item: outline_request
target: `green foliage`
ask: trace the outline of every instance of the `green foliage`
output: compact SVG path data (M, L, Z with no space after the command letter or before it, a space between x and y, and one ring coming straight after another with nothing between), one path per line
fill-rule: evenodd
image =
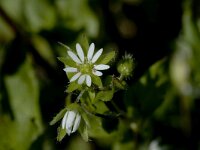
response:
M39 107L39 100L38 102L39 92L38 81L33 70L31 58L27 56L26 60L16 73L12 75L5 76L5 83L9 98L9 100L14 119L12 119L7 115L3 115L1 120L0 129L1 138L0 143L0 149L14 149L12 150L18 149L25 150L29 148L34 140L35 140L43 133L43 129Z
M110 62L111 60L115 58L116 52L114 51L110 51L112 52L109 52L105 54L101 55L103 56L101 57L100 58L97 62L99 64L106 64Z
M67 108L65 108L61 110L53 119L50 123L50 125L53 125L63 118L63 117L67 110Z
M58 127L57 132L57 141L60 141L58 142L63 141L61 140L65 137L66 133L66 130L64 129L61 128L63 127Z
M120 0L116 1L86 0L0 0L0 150L70 149L79 149L88 150L99 149L116 150L177 149L199 149L200 138L199 134L200 114L199 108L200 88L200 28L199 5L198 0L168 1L149 1L133 0L126 1ZM78 41L82 47L86 58L90 43L95 43L95 53L102 47L104 52L95 64L109 64L110 68L99 77L90 72L92 83L90 87L84 84L80 86L76 81L69 83L69 79L76 73L66 73L62 70L68 66L77 68L77 64L66 54L68 50L76 52L75 46ZM62 120L66 112L75 110L82 117L77 132L68 136L66 130L61 127ZM128 51L131 57L130 61L125 61L124 50ZM55 114L55 117L50 121Z
M97 100L95 101L99 100L106 101L104 102L109 101L113 98L114 91L113 90L109 90L107 91L102 91L98 92L96 98Z

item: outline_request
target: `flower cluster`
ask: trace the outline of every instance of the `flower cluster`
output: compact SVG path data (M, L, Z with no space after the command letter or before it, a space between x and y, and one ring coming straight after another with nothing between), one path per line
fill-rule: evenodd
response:
M103 51L102 47L100 50L98 50L94 55L94 51L95 47L94 43L90 44L87 55L87 58L85 55L82 48L78 42L76 45L76 49L77 55L73 52L69 50L67 52L69 56L76 64L76 66L66 66L63 70L67 73L73 73L75 74L71 77L70 82L72 82L76 80L78 80L78 84L82 84L85 82L88 87L90 87L92 83L91 75L100 76L104 75L103 74L101 71L101 70L105 70L110 68L110 66L109 65L101 64L96 64L97 61L101 55Z

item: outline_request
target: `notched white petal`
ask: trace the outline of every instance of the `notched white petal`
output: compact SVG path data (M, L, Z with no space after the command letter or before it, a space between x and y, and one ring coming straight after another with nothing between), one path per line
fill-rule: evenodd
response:
M62 129L64 129L65 128L66 120L68 113L68 111L67 111L64 116L62 120Z
M87 57L88 61L91 61L92 57L94 53L95 46L94 43L91 43L89 47L88 54L87 52Z
M76 117L73 128L72 133L74 133L78 128L80 124L81 118L81 117L77 112Z
M99 70L105 70L110 68L110 66L109 65L99 64L101 65L96 65L95 64L94 69Z
M71 67L67 67L63 69L66 73L75 72L79 71L78 70L77 68Z
M67 51L68 54L74 62L81 64L81 62L77 56L71 51Z
M96 52L92 59L92 63L95 63L101 55L103 51L102 47L101 49Z
M104 74L102 72L95 70L93 70L92 73L97 76L102 76Z
M68 114L66 122L66 128L67 130L71 130L75 119L76 113L73 111L69 111Z
M78 84L83 84L83 83L85 80L86 75L84 75L80 76L80 78L78 80Z
M79 57L81 60L83 64L84 62L84 53L82 49L82 48L78 42L76 45L76 50Z
M76 80L80 77L81 73L79 72L75 74L70 80L70 82L72 82Z
M91 77L88 75L86 75L86 85L90 87L91 85Z

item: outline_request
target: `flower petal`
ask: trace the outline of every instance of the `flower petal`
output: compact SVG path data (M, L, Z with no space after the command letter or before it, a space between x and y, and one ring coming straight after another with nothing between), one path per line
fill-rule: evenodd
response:
M81 118L81 117L77 112L76 117L73 128L72 133L74 133L78 128L80 124Z
M94 43L91 43L89 47L88 54L87 52L87 57L88 61L91 61L94 51L95 47Z
M63 69L66 73L73 72L77 72L79 70L77 68L71 67L67 67Z
M91 72L93 73L93 74L97 76L102 76L104 74L102 72L95 70Z
M71 51L67 51L68 54L74 62L81 64L81 62L77 56Z
M102 47L101 49L96 52L92 59L92 63L95 63L101 55L103 51Z
M68 115L68 111L67 111L64 116L62 120L62 129L66 128L65 127L66 121L66 119Z
M84 75L80 76L80 78L78 80L78 84L83 84L83 83L85 80L86 75Z
M76 50L78 55L82 62L83 64L84 62L84 53L79 43L77 43L76 46Z
M89 86L90 88L91 84L91 77L88 75L86 75L86 82L87 86Z
M110 68L110 66L109 65L99 64L101 65L96 65L95 64L94 69L99 70L105 70Z
M73 126L76 114L74 111L69 111L68 114L66 122L66 131L68 134L69 136L70 134L72 129L72 125Z
M79 72L75 74L70 80L70 82L72 82L79 78L81 74L81 72Z

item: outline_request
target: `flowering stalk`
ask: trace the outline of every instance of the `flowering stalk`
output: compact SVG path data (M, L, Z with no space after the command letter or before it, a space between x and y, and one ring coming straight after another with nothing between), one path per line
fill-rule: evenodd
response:
M102 71L111 68L108 64L115 56L115 52L113 51L103 54L103 47L96 52L95 51L95 44L91 42L90 46L87 42L81 46L78 42L76 45L76 53L67 46L61 43L60 44L67 48L67 57L59 57L59 60L63 62L65 66L63 70L65 71L67 76L69 80L69 84L66 91L68 93L78 92L79 94L75 100L70 102L67 107L60 111L56 117L52 120L51 125L55 124L58 120L62 119L60 127L58 133L58 140L60 141L66 134L70 135L78 130L82 136L85 141L88 141L88 129L91 128L91 124L92 120L88 118L92 116L98 117L113 118L119 117L121 112L118 107L114 104L113 97L114 93L120 89L125 89L123 81L118 79L113 76L108 76L107 81L103 85L100 77L103 75ZM132 57L129 60L129 57L124 57L124 61L120 64L118 64L118 70L122 76L130 76L132 70L132 64L130 64ZM111 113L104 114L106 113L111 111L106 107L104 102L108 102L106 101L110 101L117 109L117 114ZM101 112L97 112L97 110L101 110Z

